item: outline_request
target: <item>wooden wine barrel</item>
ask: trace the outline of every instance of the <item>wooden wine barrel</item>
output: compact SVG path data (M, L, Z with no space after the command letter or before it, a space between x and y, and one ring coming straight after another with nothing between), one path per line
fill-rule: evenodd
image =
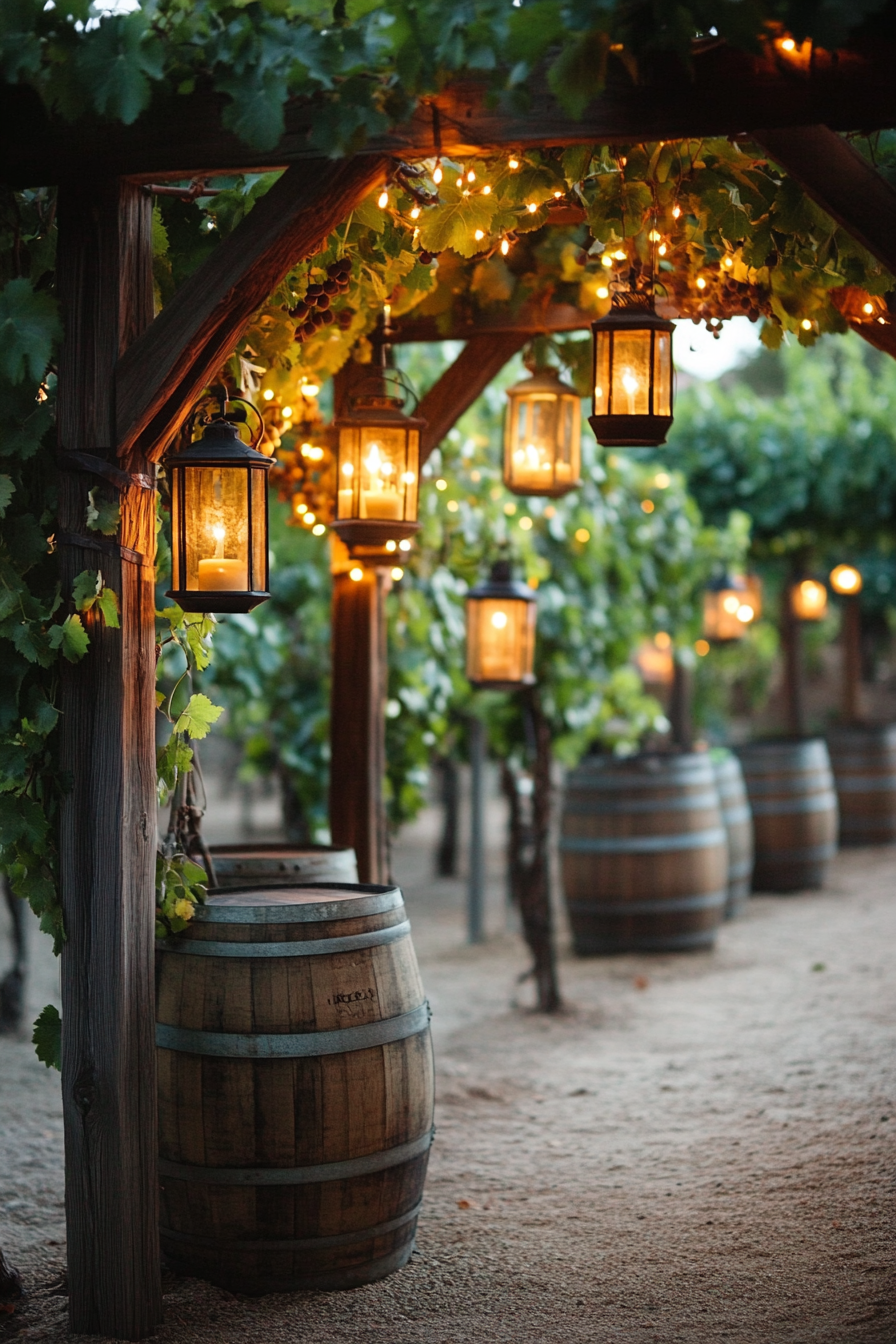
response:
M586 759L567 779L560 845L564 886L576 953L583 955L636 951L666 951L710 946L715 938L727 898L727 848L712 764L706 753L646 754L624 760L603 756Z
M846 845L870 845L896 842L896 724L859 726L838 729L829 733L827 738L838 799L840 818L840 843Z
M754 856L753 823L742 770L738 759L729 749L717 748L710 751L719 797L723 822L728 840L728 874L727 897L724 914L726 918L732 918L742 911L750 896Z
M820 738L799 741L785 740L747 744L736 749L743 770L754 821L755 853L753 889L758 891L787 892L820 888L825 882L829 863L837 850L837 799L826 745Z
M159 941L157 960L157 1021L162 1249L173 1268L243 1293L350 1288L383 1278L403 1266L412 1253L433 1129L433 1067L429 1020L401 892L387 886L323 884L314 886L235 890L211 897L182 935Z
M246 886L276 886L325 882L358 883L358 871L354 849L322 845L239 844L213 846L210 851L215 867L216 888L220 890Z

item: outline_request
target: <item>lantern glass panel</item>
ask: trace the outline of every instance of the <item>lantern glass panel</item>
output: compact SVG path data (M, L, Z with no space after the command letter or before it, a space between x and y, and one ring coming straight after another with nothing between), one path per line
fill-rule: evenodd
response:
M580 417L578 396L533 390L512 394L505 443L505 484L512 490L524 493L561 493L579 483L580 469Z
M707 639L719 641L730 641L742 638L754 614L753 609L749 606L745 592L730 588L704 592L704 607L703 634Z
M536 603L512 598L481 598L467 601L467 677L472 682L520 683L531 680L534 654Z
M791 589L791 606L793 614L797 619L810 621L823 619L826 614L828 598L827 590L823 584L811 579L806 579L794 585Z
M173 563L173 589L183 591L250 591L266 589L266 557L264 553L266 472L238 467L174 466L176 486L172 493Z
M652 409L650 403L652 330L640 331L616 331L613 341L611 398L610 414L649 415Z
M339 432L339 478L337 500L337 520L415 521L417 516L419 429L401 426L344 425Z
M595 333L595 368L594 411L595 415L604 415L609 413L609 397L611 350L613 339L612 333L608 330L599 329Z
M664 331L657 331L655 335L654 354L653 402L652 413L661 416L672 415L672 379L671 334Z

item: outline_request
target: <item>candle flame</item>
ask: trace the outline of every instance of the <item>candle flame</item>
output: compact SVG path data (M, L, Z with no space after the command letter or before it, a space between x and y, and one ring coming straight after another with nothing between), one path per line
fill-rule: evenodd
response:
M494 612L491 618L491 623L494 628L498 630L504 629L507 626L508 620L507 614L503 611L498 611Z

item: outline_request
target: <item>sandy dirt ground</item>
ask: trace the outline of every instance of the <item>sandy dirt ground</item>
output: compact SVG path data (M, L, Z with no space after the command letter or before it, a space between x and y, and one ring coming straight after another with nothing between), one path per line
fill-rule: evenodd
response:
M896 1300L892 1275L894 1226L896 849L847 852L838 859L826 892L754 899L745 918L724 927L715 952L579 961L564 953L561 969L567 1012L547 1021L526 1010L525 950L506 922L498 858L492 853L487 944L471 949L463 944L463 883L429 878L434 819L430 813L404 836L396 854L431 1002L438 1063L437 1135L416 1250L409 1267L385 1282L351 1292L245 1299L166 1273L163 1344L281 1344L642 1344L895 1344ZM0 1328L0 1340L61 1341L65 1336L62 1140L57 1077L38 1065L26 1040L0 1039L0 1243L25 1275L29 1298ZM41 947L29 991L34 1011L55 996L54 966ZM7 953L0 927L0 969Z

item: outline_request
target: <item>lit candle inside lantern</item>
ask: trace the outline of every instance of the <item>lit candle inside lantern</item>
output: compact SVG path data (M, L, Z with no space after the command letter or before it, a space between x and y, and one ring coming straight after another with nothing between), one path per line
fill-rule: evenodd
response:
M571 463L563 461L557 461L555 465L555 476L557 481L568 482L572 480L572 470Z
M370 447L370 452L364 463L368 476L368 483L361 493L361 516L365 518L392 520L400 520L402 516L401 498L395 486L388 482L388 478L393 472L393 463L383 457L377 444L373 443Z
M623 388L627 396L628 406L628 414L635 415L635 405L634 398L639 389L639 383L631 369L627 368L623 370L621 381Z
M198 586L203 591L234 591L245 590L248 586L246 561L235 558L224 558L225 527L216 524L211 530L217 544L215 557L198 560Z

